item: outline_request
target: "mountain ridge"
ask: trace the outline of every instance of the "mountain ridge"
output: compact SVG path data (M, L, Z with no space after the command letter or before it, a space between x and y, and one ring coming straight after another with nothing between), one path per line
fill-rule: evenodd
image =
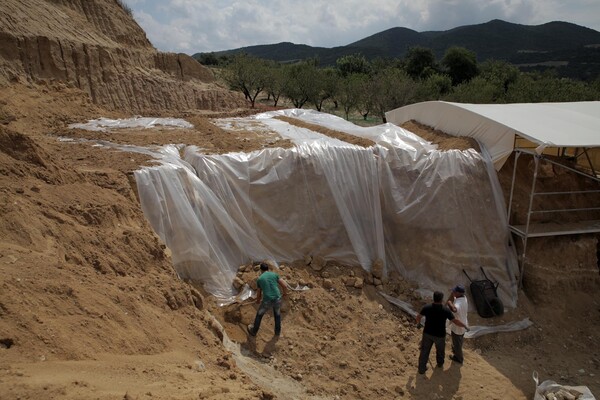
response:
M563 21L553 21L538 25L523 25L495 19L485 23L461 26L443 31L430 31L418 32L408 28L398 27L387 29L346 45L328 48L283 42L275 44L258 45L214 52L215 55L230 55L238 53L245 53L261 58L282 62L288 62L317 57L323 66L334 65L338 58L345 55L360 53L368 59L380 58L403 58L410 48L418 46L432 49L437 59L441 59L447 49L453 46L464 47L475 52L479 62L491 59L502 60L518 65L539 64L562 61L565 66L560 68L561 75L583 79L590 79L600 75L600 31ZM197 53L192 56L199 60L203 53ZM531 58L525 55L531 53Z

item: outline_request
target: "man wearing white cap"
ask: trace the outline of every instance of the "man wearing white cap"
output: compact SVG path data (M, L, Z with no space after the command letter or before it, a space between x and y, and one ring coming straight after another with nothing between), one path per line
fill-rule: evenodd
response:
M447 302L447 305L453 313L456 318L463 322L468 327L467 313L468 315L468 302L465 296L465 288L461 285L457 285L452 290L452 292ZM453 361L462 364L464 360L463 351L463 346L464 336L466 329L455 324L451 324L452 352L453 353L449 358Z

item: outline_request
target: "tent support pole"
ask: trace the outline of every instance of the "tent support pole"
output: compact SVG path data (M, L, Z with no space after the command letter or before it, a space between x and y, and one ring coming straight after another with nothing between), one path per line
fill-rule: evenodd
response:
M529 231L530 220L532 212L533 200L535 193L535 189L536 185L539 166L539 161L540 157L538 155L534 155L534 160L535 166L531 189L525 229L525 235L523 241L523 252L521 258L521 271L519 281L519 288L523 288L523 280L526 257L527 244Z
M590 166L593 176L595 177L597 176L592 162L589 156L588 152L586 148L584 148L583 151Z
M510 219L511 214L512 202L513 198L515 182L516 173L518 160L521 153L517 150L516 152L515 150L515 157L513 166L513 170L511 186L508 209L507 214L507 220L510 225L510 223L511 217Z

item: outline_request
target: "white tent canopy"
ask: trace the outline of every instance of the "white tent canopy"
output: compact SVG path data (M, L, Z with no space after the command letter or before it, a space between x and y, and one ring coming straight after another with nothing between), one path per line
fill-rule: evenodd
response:
M489 150L496 169L499 169L511 153L514 147L515 134L544 147L600 147L600 101L590 102L505 104L465 104L437 101L431 101L406 106L385 113L387 120L397 125L413 120L456 136L466 136L476 138Z

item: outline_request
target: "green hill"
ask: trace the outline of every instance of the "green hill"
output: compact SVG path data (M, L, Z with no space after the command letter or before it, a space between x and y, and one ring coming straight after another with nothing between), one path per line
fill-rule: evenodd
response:
M431 31L421 32L399 27L389 29L344 46L331 48L315 47L287 42L275 44L253 46L215 52L216 55L233 54L242 52L262 58L283 62L291 62L313 57L317 57L322 65L333 65L338 58L345 55L359 53L369 59L380 58L402 58L411 47L420 46L432 49L438 59L442 58L446 50L452 46L464 47L475 52L480 62L488 59L505 60L527 70L534 69L544 69L555 65L560 75L581 79L592 79L600 76L600 32L571 23L557 21L535 26L515 24L499 20L493 20L486 23L463 26L444 31ZM198 53L193 56L198 59L202 54Z

